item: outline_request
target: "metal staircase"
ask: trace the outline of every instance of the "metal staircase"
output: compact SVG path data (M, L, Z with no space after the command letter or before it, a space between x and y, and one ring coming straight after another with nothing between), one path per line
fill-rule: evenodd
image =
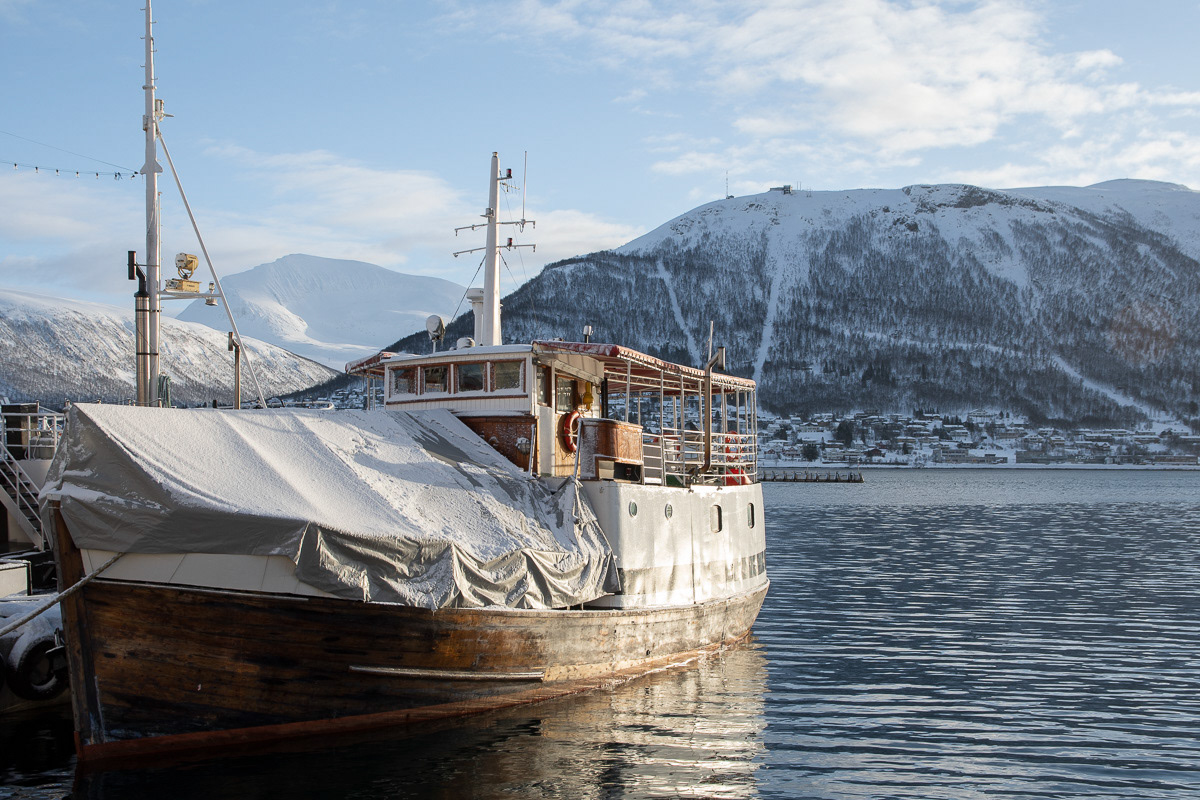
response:
M22 533L40 549L47 550L48 542L43 526L38 498L40 488L21 465L20 459L33 459L50 458L57 446L61 420L61 415L43 412L36 404L7 405L3 409L3 434L0 441L0 502Z
M33 542L40 542L44 548L47 541L44 533L39 511L38 489L22 468L5 443L0 443L0 486L4 491L0 496L0 500L21 529Z

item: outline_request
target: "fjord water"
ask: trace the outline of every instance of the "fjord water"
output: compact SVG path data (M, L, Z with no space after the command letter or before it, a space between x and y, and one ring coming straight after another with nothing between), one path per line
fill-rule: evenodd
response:
M62 725L43 735L40 759L3 754L1 797L396 797L1035 798L1172 798L1200 796L1200 472L954 470L868 471L865 484L766 484L768 563L772 586L751 642L685 669L662 672L608 693L583 696L440 727L287 753L77 776L59 741Z
M861 498L843 485L819 498L782 487L772 493L775 557L768 564L777 594L755 633L768 649L770 693L767 698L763 793L777 796L939 798L1126 798L1200 796L1200 473L957 470L919 473L871 472Z

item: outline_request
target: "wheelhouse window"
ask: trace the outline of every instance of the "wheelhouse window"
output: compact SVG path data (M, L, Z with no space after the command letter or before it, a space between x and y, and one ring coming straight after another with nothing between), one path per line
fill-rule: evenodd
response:
M449 388L448 381L448 367L444 365L428 366L422 368L422 375L423 393L435 393L439 392L443 393L448 392Z
M522 361L501 361L493 364L493 390L499 391L508 390L521 390Z
M575 396L575 380L569 377L557 376L555 386L555 394L556 398L555 409L560 413L572 411L576 407Z
M552 388L551 369L547 366L542 366L537 369L537 395L539 403L543 405L550 406L552 401Z
M394 369L391 372L391 385L390 389L393 396L402 395L412 395L417 393L417 370L413 367Z
M455 369L456 379L456 392L468 392L483 391L485 387L485 363L464 363L456 365Z

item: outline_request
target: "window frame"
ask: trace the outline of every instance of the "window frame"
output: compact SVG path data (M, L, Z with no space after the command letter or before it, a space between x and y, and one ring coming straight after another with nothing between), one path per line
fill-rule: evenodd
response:
M575 410L576 406L575 399L578 394L578 380L573 376L562 373L556 373L554 383L554 402L553 406L555 413L562 414L569 413ZM571 397L566 408L560 407L560 389L566 386L560 387L560 382L565 383L569 383L571 393Z
M401 366L395 367L389 370L389 379L387 385L387 395L388 399L405 397L406 398L419 396L420 367L415 365L409 366ZM395 390L395 383L398 375L404 372L413 372L410 384L412 390L408 392L399 392Z
M490 392L517 395L525 395L525 369L526 361L522 359L498 359L488 362L489 370L487 386ZM517 386L500 388L496 383L496 367L501 364L517 364Z
M485 394L488 390L490 375L489 362L483 361L466 361L454 363L452 387L453 394L472 395L470 396ZM481 371L480 381L481 385L479 389L462 389L460 374L464 367L479 367Z
M420 366L420 395L424 396L428 394L443 396L447 396L452 394L451 374L450 365L445 363L429 364ZM440 390L430 390L427 384L426 377L428 372L435 369L440 369L445 370L445 376L443 384L444 388Z

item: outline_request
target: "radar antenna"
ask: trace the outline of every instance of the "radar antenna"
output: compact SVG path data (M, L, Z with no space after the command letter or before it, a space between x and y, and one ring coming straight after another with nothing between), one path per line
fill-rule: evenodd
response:
M434 352L437 352L437 343L443 340L445 335L445 320L439 315L434 314L427 317L426 326L427 332L433 345Z

